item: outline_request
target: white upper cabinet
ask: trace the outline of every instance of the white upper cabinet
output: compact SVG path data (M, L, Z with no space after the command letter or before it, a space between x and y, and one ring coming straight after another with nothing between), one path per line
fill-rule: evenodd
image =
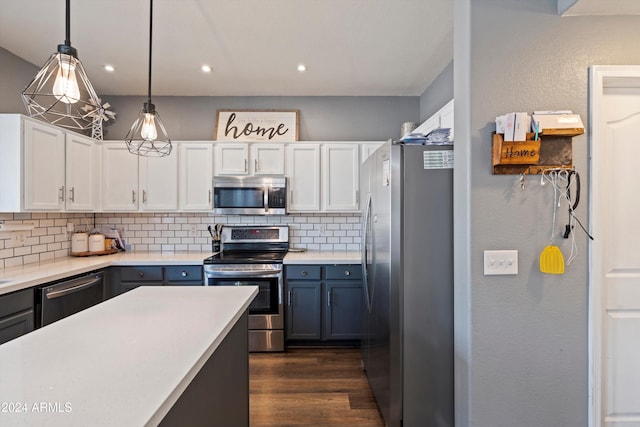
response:
M285 170L284 163L284 144L276 143L243 143L233 142L231 143L216 143L214 150L214 169L215 175L284 175Z
M252 143L250 149L253 166L253 175L283 175L285 172L284 157L284 145L277 143Z
M130 153L124 141L111 141L103 143L103 168L104 172L102 209L107 212L114 211L176 211L178 207L178 154L175 148L169 156L161 157L150 157L140 156Z
M170 155L162 157L139 157L139 187L140 201L139 206L141 211L174 211L178 209L178 162L179 154L175 147Z
M451 128L450 139L452 142L454 139L454 100L449 101L439 112L440 118L440 128Z
M355 143L343 143L337 144L330 143L322 145L322 211L359 211L359 144Z
M94 211L99 209L100 149L100 142L88 137L33 119L17 114L0 114L0 211L9 212L36 211Z
M245 143L233 143L216 143L214 150L215 175L249 175L249 144Z
M450 137L452 142L454 139L454 100L452 99L440 109L421 124L415 131L424 134L426 134L437 128L451 128Z
M102 157L103 173L102 200L102 209L107 212L116 211L137 211L139 198L138 191L138 156L129 152L127 147L124 141L110 141L103 143L103 153Z
M362 163L379 147L384 144L384 141L364 141L360 143L361 152L360 155L360 162Z
M95 211L100 209L101 161L102 148L101 147L101 142L85 136L72 134L66 134L66 210L71 211Z
M288 211L293 212L320 211L320 144L289 144L286 148L286 156L287 160L286 171L289 191L288 198Z
M213 156L213 144L210 142L182 142L177 144L179 156L179 209L183 211L207 211L212 209Z
M25 120L24 125L24 210L33 210L58 211L64 209L65 203L65 134L63 130L46 124L33 121Z

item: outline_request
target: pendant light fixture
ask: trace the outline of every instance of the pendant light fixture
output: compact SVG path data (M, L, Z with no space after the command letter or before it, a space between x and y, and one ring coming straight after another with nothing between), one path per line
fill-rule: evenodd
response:
M66 0L66 35L64 44L58 46L57 52L53 54L22 93L22 98L29 115L59 126L74 130L85 130L91 128L93 120L90 115L99 105L98 98L77 55L77 50L71 46L70 37L70 0Z
M148 99L144 104L142 109L125 138L126 143L130 152L139 156L160 157L166 156L170 154L172 149L172 145L159 115L156 111L151 99L152 46L153 0L150 0L149 48L148 90Z

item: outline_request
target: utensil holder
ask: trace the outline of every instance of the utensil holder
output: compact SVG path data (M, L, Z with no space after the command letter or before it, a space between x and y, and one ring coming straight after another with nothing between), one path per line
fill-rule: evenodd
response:
M220 252L221 248L221 244L219 240L212 240L212 251L213 253Z

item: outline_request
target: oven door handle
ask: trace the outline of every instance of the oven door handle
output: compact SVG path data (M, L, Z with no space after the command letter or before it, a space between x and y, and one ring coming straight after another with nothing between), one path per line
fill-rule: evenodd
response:
M236 270L214 271L209 271L205 272L207 278L228 277L273 277L278 275L282 273L282 269L275 269L273 270L264 271L256 270Z

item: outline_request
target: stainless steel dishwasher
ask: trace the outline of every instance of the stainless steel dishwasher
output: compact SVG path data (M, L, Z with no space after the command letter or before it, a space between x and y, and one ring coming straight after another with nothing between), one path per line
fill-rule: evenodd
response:
M38 289L36 309L36 327L42 327L90 307L104 301L104 294L105 288L103 271L95 271L90 273L62 281L46 285Z

